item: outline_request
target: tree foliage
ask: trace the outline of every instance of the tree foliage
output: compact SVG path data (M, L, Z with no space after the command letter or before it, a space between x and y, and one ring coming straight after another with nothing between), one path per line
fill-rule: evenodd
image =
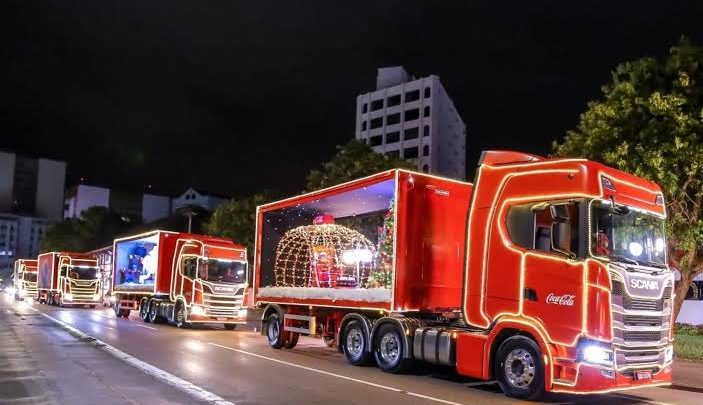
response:
M675 309L678 313L692 279L703 270L703 162L703 48L694 45L684 38L670 50L665 60L645 58L619 65L612 74L612 82L602 87L603 99L589 103L587 111L582 114L577 129L568 132L562 142L553 144L555 153L561 156L584 157L602 162L656 182L662 187L667 205L667 228L669 239L669 260L681 273L681 281L677 287Z
M250 262L253 260L256 213L256 207L271 201L274 199L272 193L265 193L237 199L232 199L218 206L204 227L207 234L231 239L237 243L246 246Z
M324 188L394 168L413 169L415 166L407 160L376 153L364 142L354 139L345 145L337 147L338 151L330 161L322 164L322 170L311 170L306 179L306 191L312 191Z
M110 244L116 236L126 232L139 221L128 219L104 207L94 206L82 212L80 218L69 218L54 224L48 228L42 240L41 247L42 252L63 250L83 252L92 250Z

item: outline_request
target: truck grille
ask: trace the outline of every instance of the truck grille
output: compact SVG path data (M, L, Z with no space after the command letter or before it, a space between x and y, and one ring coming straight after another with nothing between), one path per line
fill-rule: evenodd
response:
M94 301L95 293L96 295L99 291L98 287L100 283L96 280L90 280L86 281L80 280L70 280L69 285L69 291L73 296L73 301Z
M662 333L659 331L628 331L626 330L623 335L625 342L656 342L660 340Z
M625 294L623 298L623 305L624 309L630 310L651 311L663 311L663 299L655 300L657 299L647 299L633 298L626 294Z
M661 326L663 322L662 317L658 316L653 316L631 315L624 315L624 326Z
M244 289L240 288L235 293L235 295L227 296L229 295L217 295L209 293L203 293L203 306L207 315L214 316L231 317L238 316L238 313L241 308L243 301L243 295Z

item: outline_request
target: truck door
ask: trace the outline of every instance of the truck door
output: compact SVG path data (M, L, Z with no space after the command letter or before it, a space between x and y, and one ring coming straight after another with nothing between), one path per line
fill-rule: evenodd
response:
M508 215L508 227L521 225L521 236L516 238L523 256L522 273L523 280L522 315L542 323L552 341L571 345L581 332L583 327L584 286L585 268L584 263L585 251L586 225L582 218L585 211L585 203L581 201L558 201L556 202L544 202L512 207ZM515 220L514 216L522 216L521 220ZM514 230L511 235L519 232Z

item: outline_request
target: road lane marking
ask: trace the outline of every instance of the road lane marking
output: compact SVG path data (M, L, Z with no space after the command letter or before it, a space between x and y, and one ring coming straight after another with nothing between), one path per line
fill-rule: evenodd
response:
M136 326L152 330L158 331L160 329L152 327L145 325L137 324L133 324Z
M463 405L463 404L425 395L407 391L397 388L350 377L322 370L273 358L261 355L243 350L222 345L216 343L208 342L208 344L214 346L239 353L255 357L285 365L321 374L346 380L355 382L398 393L402 393L436 402L452 405Z
M154 366L136 358L98 339L83 332L67 323L53 317L34 308L30 309L53 321L73 335L81 339L87 343L91 344L120 360L163 382L180 390L200 401L218 405L237 405L215 394Z

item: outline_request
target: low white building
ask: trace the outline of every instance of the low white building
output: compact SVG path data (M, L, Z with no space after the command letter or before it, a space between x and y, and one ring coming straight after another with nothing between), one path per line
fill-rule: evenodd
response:
M463 180L466 176L466 126L441 83L439 77L435 75L419 78L411 77L402 66L378 68L376 90L357 96L356 131L356 138L369 144L376 152L400 157L416 162L418 171L436 174Z
M180 209L189 206L197 206L209 212L213 212L219 205L227 201L226 197L216 195L197 190L191 187L186 190L182 195L172 200L172 212L174 213Z
M144 223L151 222L169 216L171 212L171 199L167 196L124 192L101 187L80 184L69 189L66 193L64 209L64 218L77 218L87 209L96 206L109 208L122 215L140 217Z

